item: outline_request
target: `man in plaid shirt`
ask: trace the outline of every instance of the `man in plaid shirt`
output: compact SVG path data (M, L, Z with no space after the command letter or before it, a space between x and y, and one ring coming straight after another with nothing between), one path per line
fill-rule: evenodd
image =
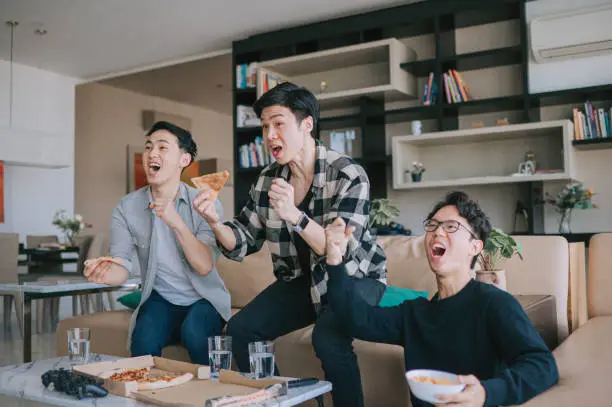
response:
M216 212L208 191L202 191L194 201L194 207L210 224L217 238L220 249L230 259L240 261L246 256L261 249L264 242L270 247L276 280L228 322L228 333L233 339L233 350L240 371L249 371L248 342L270 340L315 323L312 339L316 355L321 361L326 377L333 385L332 395L335 406L364 406L359 367L352 346L353 339L337 320L344 316L335 315L326 302L327 282L325 259L326 240L324 227L340 216L354 231L344 257L347 273L357 280L356 288L364 299L372 304L377 304L384 293L386 278L386 256L368 229L370 184L364 169L348 157L328 149L313 138L312 133L319 115L319 106L314 95L305 89L286 82L267 92L253 106L261 119L264 138L276 161L263 170L250 191L250 199L239 215L231 221L223 223Z

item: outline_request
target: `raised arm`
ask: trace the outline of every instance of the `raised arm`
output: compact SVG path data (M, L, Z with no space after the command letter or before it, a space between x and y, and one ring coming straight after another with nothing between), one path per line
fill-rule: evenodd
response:
M209 198L209 192L205 190L199 193L194 201L193 205L197 212L208 221L219 244L219 248L224 255L229 258L236 261L241 261L247 255L256 252L260 250L265 240L265 227L257 212L257 199L260 193L256 191L253 185L250 190L248 202L238 215L233 220L223 223L212 202Z
M353 286L354 280L348 274L342 259L348 239L354 229L353 227L346 228L342 218L338 218L326 228L326 260L329 279L327 285L327 297L330 305L336 315L342 316L340 320L355 338L373 342L380 342L399 345L403 344L405 324L403 317L409 312L403 307L410 307L410 303L406 302L401 306L383 308L371 306L360 297Z

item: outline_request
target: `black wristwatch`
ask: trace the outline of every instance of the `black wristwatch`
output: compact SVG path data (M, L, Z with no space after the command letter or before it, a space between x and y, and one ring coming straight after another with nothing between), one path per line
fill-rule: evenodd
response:
M297 223L293 226L293 230L296 232L300 233L301 232L305 229L309 222L309 219L307 215L303 212L302 212L301 216Z

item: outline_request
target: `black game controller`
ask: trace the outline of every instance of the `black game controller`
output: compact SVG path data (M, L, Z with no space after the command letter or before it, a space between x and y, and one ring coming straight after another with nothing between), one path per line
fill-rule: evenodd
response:
M42 384L46 387L53 383L53 390L77 397L79 400L87 397L104 397L109 393L102 385L102 381L82 375L74 374L72 371L61 368L56 370L50 370L44 373L41 377Z

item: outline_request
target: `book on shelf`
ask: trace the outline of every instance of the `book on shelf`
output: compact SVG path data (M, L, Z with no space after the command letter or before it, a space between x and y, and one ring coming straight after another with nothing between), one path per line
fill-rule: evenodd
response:
M266 71L263 76L262 92L265 93L269 90L275 87L279 84L285 81L283 77L279 75Z
M257 62L253 62L249 64L240 64L236 66L236 88L239 89L255 88L257 80Z
M274 162L275 161L272 155L263 142L263 138L259 135L254 141L247 144L243 144L239 146L239 168L251 168L264 167Z
M436 104L437 100L438 92L438 87L436 82L434 76L433 72L430 72L427 80L424 86L423 99L423 103L425 106L432 105Z
M443 83L447 103L459 103L473 100L473 97L467 84L459 73L454 69L444 73L443 74Z
M587 140L607 138L611 137L610 118L612 114L612 108L608 111L602 108L595 108L589 100L584 103L584 112L578 108L573 108L574 140Z

